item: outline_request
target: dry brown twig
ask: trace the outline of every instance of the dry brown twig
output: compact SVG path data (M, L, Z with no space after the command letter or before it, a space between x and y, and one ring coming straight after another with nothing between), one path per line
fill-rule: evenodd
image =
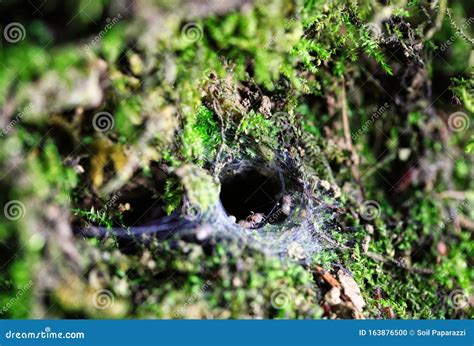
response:
M341 288L341 285L338 280L327 271L320 266L316 265L315 268L315 272L319 275L320 275L322 279L332 287Z
M342 75L342 83L341 104L341 108L343 124L344 134L346 146L351 153L351 171L354 178L360 187L362 194L365 199L365 193L360 181L361 174L358 168L360 161L360 159L352 144L351 133L349 119L347 112L347 99L346 92L345 79Z
M386 257L380 254L372 252L371 253L370 251L366 253L367 257L368 257L376 261L381 262L384 264L396 266L403 269L407 270L409 272L418 274L423 275L429 275L433 274L433 269L423 268L410 267L406 265L402 265L400 262L395 259L388 257Z
M438 198L443 199L452 199L459 200L463 201L470 198L474 199L474 192L470 191L461 191L447 190L445 191L439 192L437 195Z

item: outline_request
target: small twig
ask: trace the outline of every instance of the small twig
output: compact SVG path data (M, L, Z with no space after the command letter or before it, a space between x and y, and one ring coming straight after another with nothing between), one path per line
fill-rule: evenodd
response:
M360 187L363 196L365 196L365 191L360 183L360 179L361 175L358 168L359 162L359 157L354 148L352 144L350 125L348 116L347 111L347 101L346 92L345 79L342 75L342 84L341 105L344 134L345 138L346 146L351 153L351 160L352 162L351 167L351 171L354 178Z
M337 279L326 270L324 269L320 266L316 265L314 268L316 273L321 276L322 279L332 287L341 288L341 285Z
M220 106L216 101L214 98L213 102L213 106L215 111L218 116L220 123L220 128L221 142L217 151L215 160L216 164L214 168L214 176L216 177L220 174L220 170L223 168L219 165L219 160L222 154L225 144L225 125L224 118L222 115L222 110Z
M377 171L384 167L385 166L389 163L393 161L397 158L397 154L396 152L392 152L384 158L384 159L377 163L373 166L366 170L364 174L363 173L363 178L365 179L369 177Z
M470 38L457 24L453 18L452 18L450 9L447 9L446 12L451 24L458 34L467 41L471 43L471 45L474 45L474 39Z
M441 192L437 194L437 197L441 199L452 199L459 200L463 201L470 198L474 199L474 191L459 191L447 190Z
M380 254L372 252L367 252L367 256L372 259L383 263L389 265L395 266L408 271L409 272L418 274L423 275L429 275L433 274L433 269L423 268L409 267L403 264L395 259L388 257L386 257Z
M348 118L346 101L346 95L345 80L343 76L342 77L342 107L341 105L342 111L342 116L344 131L345 139L347 148L352 152L353 152L352 140L351 140L349 119Z

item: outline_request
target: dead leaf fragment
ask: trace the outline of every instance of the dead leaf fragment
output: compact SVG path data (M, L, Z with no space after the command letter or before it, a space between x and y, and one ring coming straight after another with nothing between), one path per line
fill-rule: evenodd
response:
M338 274L339 280L344 291L344 294L350 298L356 310L361 311L366 304L361 294L360 289L358 285L353 278L353 277L348 274L342 270L339 270L337 274Z

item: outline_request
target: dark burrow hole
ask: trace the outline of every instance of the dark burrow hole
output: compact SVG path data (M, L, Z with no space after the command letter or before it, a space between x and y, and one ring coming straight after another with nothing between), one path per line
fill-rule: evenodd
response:
M90 210L93 206L96 211L106 211L113 224L113 227L139 226L158 223L158 220L168 215L164 209L164 203L162 197L165 192L165 182L169 177L163 170L153 164L148 173L140 172L135 175L121 190L110 196L100 204L90 195L84 196L81 190L76 197L79 202L77 208L83 210ZM104 226L93 220L88 220L92 224L98 226ZM86 217L80 217L83 221L87 221ZM119 212L120 207L125 209Z
M253 168L227 176L221 181L221 188L220 199L227 214L235 216L237 221L246 219L253 213L262 213L267 217L276 211L278 204L283 192L283 186L278 174L264 173L254 168Z

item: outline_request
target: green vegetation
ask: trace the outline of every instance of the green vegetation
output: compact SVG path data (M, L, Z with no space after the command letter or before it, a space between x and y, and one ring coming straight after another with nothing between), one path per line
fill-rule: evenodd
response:
M188 16L185 1L170 10L166 4L145 4L117 13L111 1L97 1L82 8L67 34L58 31L49 20L32 18L28 10L15 12L26 33L20 42L5 42L1 48L0 89L2 119L0 137L1 206L6 217L0 224L0 310L6 318L45 317L123 318L356 318L473 318L473 308L468 301L473 294L474 222L474 137L473 132L474 96L472 26L467 26L470 1L452 3L420 1L257 0L248 5L219 12L201 3L204 15ZM208 236L217 224L206 224L193 239L174 234L164 241L145 234L125 240L118 237L83 238L72 231L87 224L131 229L156 210L161 217L183 212L187 218L207 220L218 204L222 178L228 167L249 164L279 169L290 186L311 203L291 206L300 216L283 225L289 227L313 216L319 226L315 239L318 250L298 262L289 254L269 254L254 244L253 238ZM331 284L318 267L322 267L337 282L349 271L366 304L360 312L351 299L330 300ZM58 7L49 14L72 17L76 10ZM113 303L97 307L97 295L105 292ZM289 241L288 252L298 253L298 247ZM273 233L284 226L268 225ZM13 200L16 210L7 211Z

